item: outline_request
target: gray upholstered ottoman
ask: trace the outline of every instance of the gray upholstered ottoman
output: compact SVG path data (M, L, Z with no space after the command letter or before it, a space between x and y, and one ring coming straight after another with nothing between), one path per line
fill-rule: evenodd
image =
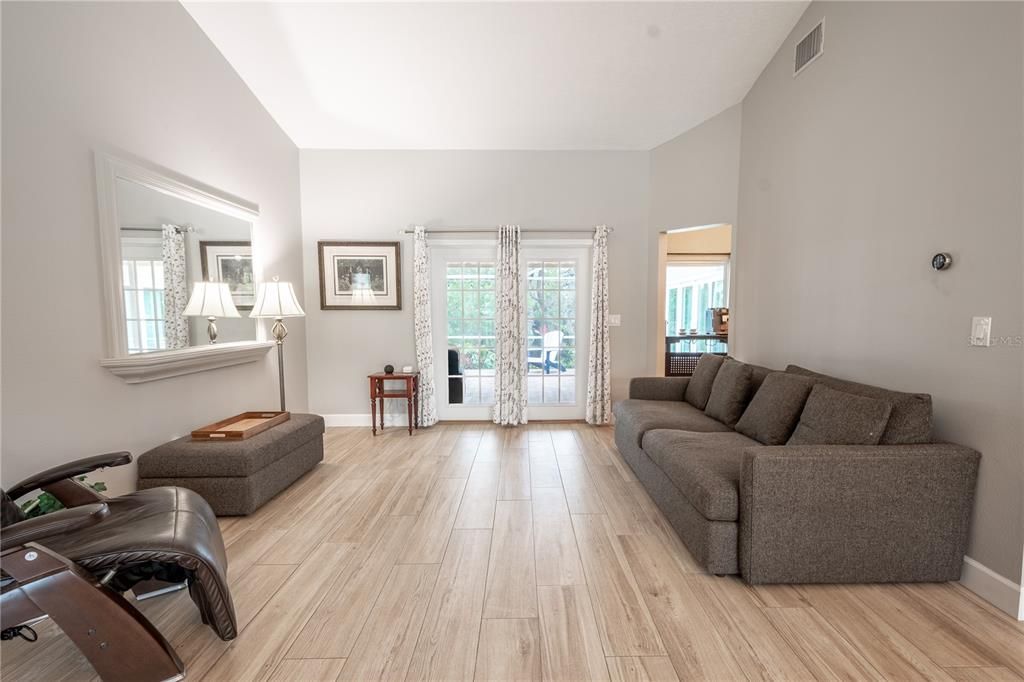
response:
M143 489L165 486L176 486L191 489L205 498L218 516L246 515L251 513L314 467L323 459L324 419L318 415L293 413L288 421L247 439L238 441L194 441L188 436L163 444L141 455L138 460L138 488Z

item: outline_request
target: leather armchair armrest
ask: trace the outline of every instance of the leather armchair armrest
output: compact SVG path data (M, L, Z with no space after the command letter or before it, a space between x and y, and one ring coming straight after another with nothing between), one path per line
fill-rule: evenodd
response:
M20 482L8 490L8 495L15 500L32 491L49 485L103 468L124 465L132 462L132 454L123 451L99 455L70 462L51 468L28 478Z
M103 503L96 503L58 511L12 524L4 528L0 534L0 552L29 542L44 541L48 537L74 532L98 523L109 514L109 507Z

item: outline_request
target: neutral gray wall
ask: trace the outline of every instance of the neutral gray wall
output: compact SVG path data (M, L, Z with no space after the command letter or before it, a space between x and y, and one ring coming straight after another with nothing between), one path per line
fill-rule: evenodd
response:
M402 242L403 309L399 311L318 311L319 285L316 246L317 240L399 240L398 230L414 225L492 227L502 223L517 223L526 228L589 226L604 223L615 227L609 243L611 312L622 314L622 326L611 330L613 395L624 398L629 377L646 374L646 308L643 303L647 247L648 161L647 152L473 152L301 151L303 238L307 261L305 283L307 307L310 407L325 414L368 414L366 375L388 364L414 364L411 281L411 241Z
M1021 577L1024 388L1022 247L1022 5L1018 3L853 3L813 3L743 102L736 297L737 353L744 358L781 368L789 362L892 388L928 392L934 396L936 436L977 448L983 455L968 555L1016 583ZM825 16L825 54L794 80L792 73L793 44ZM993 337L1015 337L1014 342L973 349L967 342L972 315L993 316ZM928 267L932 254L949 250L956 260L952 269L939 273Z
M741 105L737 104L700 125L650 151L650 201L647 294L647 313L652 329L661 329L660 321L664 319L664 312L659 309L659 233L672 229L722 223L735 226L737 213L740 147ZM649 370L653 371L660 346L656 334L652 333L648 339Z
M650 225L655 232L684 227L690 227L720 223L734 224L736 220L740 153L741 104L737 104L681 135L650 151L651 187Z
M2 119L3 243L2 282L3 372L2 479L8 486L27 474L79 457L120 448L139 452L225 415L277 404L276 360L271 353L260 362L138 385L128 385L98 365L105 353L96 195L92 152L97 146L117 148L259 204L262 212L254 231L267 274L298 282L302 280L297 150L182 7L176 3L2 3ZM292 319L286 350L290 407L302 410L307 398L304 322ZM133 468L106 471L98 476L123 491L134 483Z

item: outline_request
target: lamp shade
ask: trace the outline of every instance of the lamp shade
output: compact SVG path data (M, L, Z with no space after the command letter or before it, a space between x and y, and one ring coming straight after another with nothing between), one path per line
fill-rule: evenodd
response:
M291 283L278 281L276 276L273 281L259 284L257 291L253 308L250 314L251 318L270 318L301 317L305 315L303 310L297 300Z
M196 282L193 286L191 295L182 316L195 316L223 318L228 317L241 317L233 302L228 284L221 282Z

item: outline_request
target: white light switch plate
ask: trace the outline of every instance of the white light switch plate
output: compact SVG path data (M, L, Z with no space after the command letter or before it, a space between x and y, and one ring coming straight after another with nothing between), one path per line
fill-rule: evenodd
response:
M621 315L617 314L608 314L608 322L609 326L621 326Z
M987 347L991 345L991 333L992 317L972 317L971 346L983 346Z

